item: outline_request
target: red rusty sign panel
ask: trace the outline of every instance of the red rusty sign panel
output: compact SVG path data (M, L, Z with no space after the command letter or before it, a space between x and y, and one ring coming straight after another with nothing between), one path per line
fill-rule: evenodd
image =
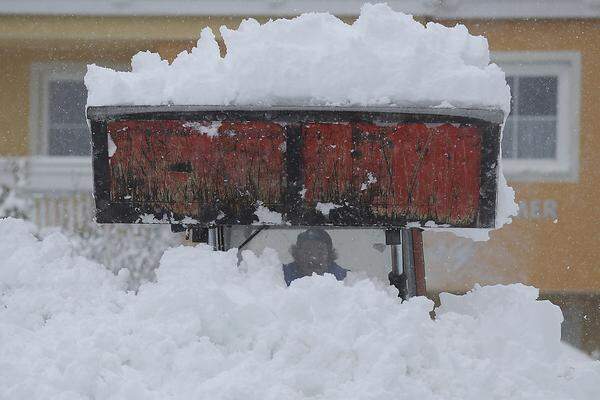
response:
M259 121L247 122L226 121L222 122L144 121L125 121L108 122L108 132L116 148L110 160L110 200L114 202L129 201L146 205L154 209L169 205L169 211L174 214L204 220L217 220L222 215L238 215L249 210L255 211L255 204L258 199L269 205L278 204L285 186L284 165L285 135L283 127L277 123Z
M95 191L98 222L167 223L202 226L245 224L368 226L397 227L412 222L427 222L458 227L493 227L495 214L497 163L501 114L489 112L464 112L442 113L436 109L417 112L377 110L327 109L280 109L258 110L158 107L95 107L88 110L93 136Z

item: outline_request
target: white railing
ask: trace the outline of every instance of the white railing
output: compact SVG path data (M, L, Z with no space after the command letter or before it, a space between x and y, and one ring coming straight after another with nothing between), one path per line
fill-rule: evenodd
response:
M59 227L74 231L82 231L90 224L93 218L94 208L93 199L91 193L74 192L72 193L38 193L30 193L31 209L28 214L30 219L39 227Z
M40 228L51 227L58 227L75 231L81 231L92 222L94 207L92 192L92 183L91 162L89 158L71 157L5 157L0 159L0 185L5 196L4 200L11 204L0 204L0 210L18 209ZM6 196L9 191L10 195Z

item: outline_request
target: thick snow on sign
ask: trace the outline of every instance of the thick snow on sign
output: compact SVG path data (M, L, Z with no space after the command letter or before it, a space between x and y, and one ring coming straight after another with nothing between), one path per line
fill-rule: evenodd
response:
M29 226L17 219L0 220L0 356L0 399L141 399L145 400L186 399L404 399L556 399L595 400L600 394L600 363L572 357L560 342L561 310L546 301L536 301L538 290L521 285L482 287L464 296L444 295L435 321L429 317L433 302L419 297L401 305L393 290L350 276L345 284L330 276L301 278L287 288L275 252L267 252L260 257L246 251L238 267L236 252L213 252L205 246L171 248L164 254L156 283L142 285L137 295L124 290L124 275L114 276L101 266L73 254L67 238L57 233L38 241L30 232Z
M348 24L327 13L309 13L290 20L281 19L261 24L252 19L244 20L236 31L222 26L220 30L227 50L223 58L211 28L204 28L196 46L191 52L183 51L171 64L157 53L141 52L132 57L131 72L123 72L92 65L88 66L85 82L88 89L88 106L111 105L150 105L173 104L181 105L326 106L374 106L491 108L503 110L508 115L510 104L510 91L503 72L496 64L490 64L488 44L484 37L471 35L463 25L448 27L435 23L421 24L408 15L394 11L384 4L366 4L354 24ZM499 177L496 228L508 223L517 210L513 193L501 172ZM478 240L488 240L488 230L463 230L454 232Z
M353 105L448 106L499 108L508 114L510 94L502 69L490 62L487 40L483 37L470 35L462 24L451 28L435 23L421 24L408 15L393 11L386 5L364 5L357 21L350 25L329 14L323 13L305 14L291 20L281 19L261 24L252 19L244 20L236 31L222 26L220 30L227 49L226 55L222 57L213 33L209 28L203 29L196 47L190 52L184 51L170 64L156 53L140 52L132 58L132 72L119 72L90 64L85 80L88 90L88 105L122 105L127 104L150 105L173 104L216 105Z

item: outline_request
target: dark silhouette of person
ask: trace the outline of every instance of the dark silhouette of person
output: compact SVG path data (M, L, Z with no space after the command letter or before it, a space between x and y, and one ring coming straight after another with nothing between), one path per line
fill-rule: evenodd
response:
M337 253L333 247L330 235L323 228L311 228L298 235L296 244L291 246L290 251L294 261L283 266L284 278L287 285L289 286L293 280L306 276L310 276L314 273L321 275L328 273L333 274L337 280L343 280L346 276L348 270L338 265L335 261L337 257Z

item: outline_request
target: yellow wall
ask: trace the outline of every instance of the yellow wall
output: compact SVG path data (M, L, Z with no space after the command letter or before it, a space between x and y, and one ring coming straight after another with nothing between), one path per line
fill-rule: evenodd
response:
M597 111L600 98L600 24L596 21L558 21L493 22L472 21L467 24L471 32L487 36L492 50L580 51L582 55L582 83L580 147L581 151L579 181L571 183L514 183L518 200L555 199L558 203L558 223L547 220L518 220L493 235L491 242L475 245L475 256L470 258L470 265L457 273L438 259L431 267L432 285L452 290L466 290L479 281L483 283L522 281L535 285L547 291L600 291L600 234L597 226L600 216L596 202L600 197L600 160L597 154L600 150L600 118ZM160 52L170 60L179 52L193 45L201 28L209 24L217 34L217 27L224 23L231 27L238 26L239 18L165 18L23 17L0 17L0 73L2 77L0 95L0 154L28 154L29 77L31 62L70 61L125 64L136 51L148 49ZM435 247L441 240L428 238L425 243ZM442 236L449 250L453 249L452 239Z

